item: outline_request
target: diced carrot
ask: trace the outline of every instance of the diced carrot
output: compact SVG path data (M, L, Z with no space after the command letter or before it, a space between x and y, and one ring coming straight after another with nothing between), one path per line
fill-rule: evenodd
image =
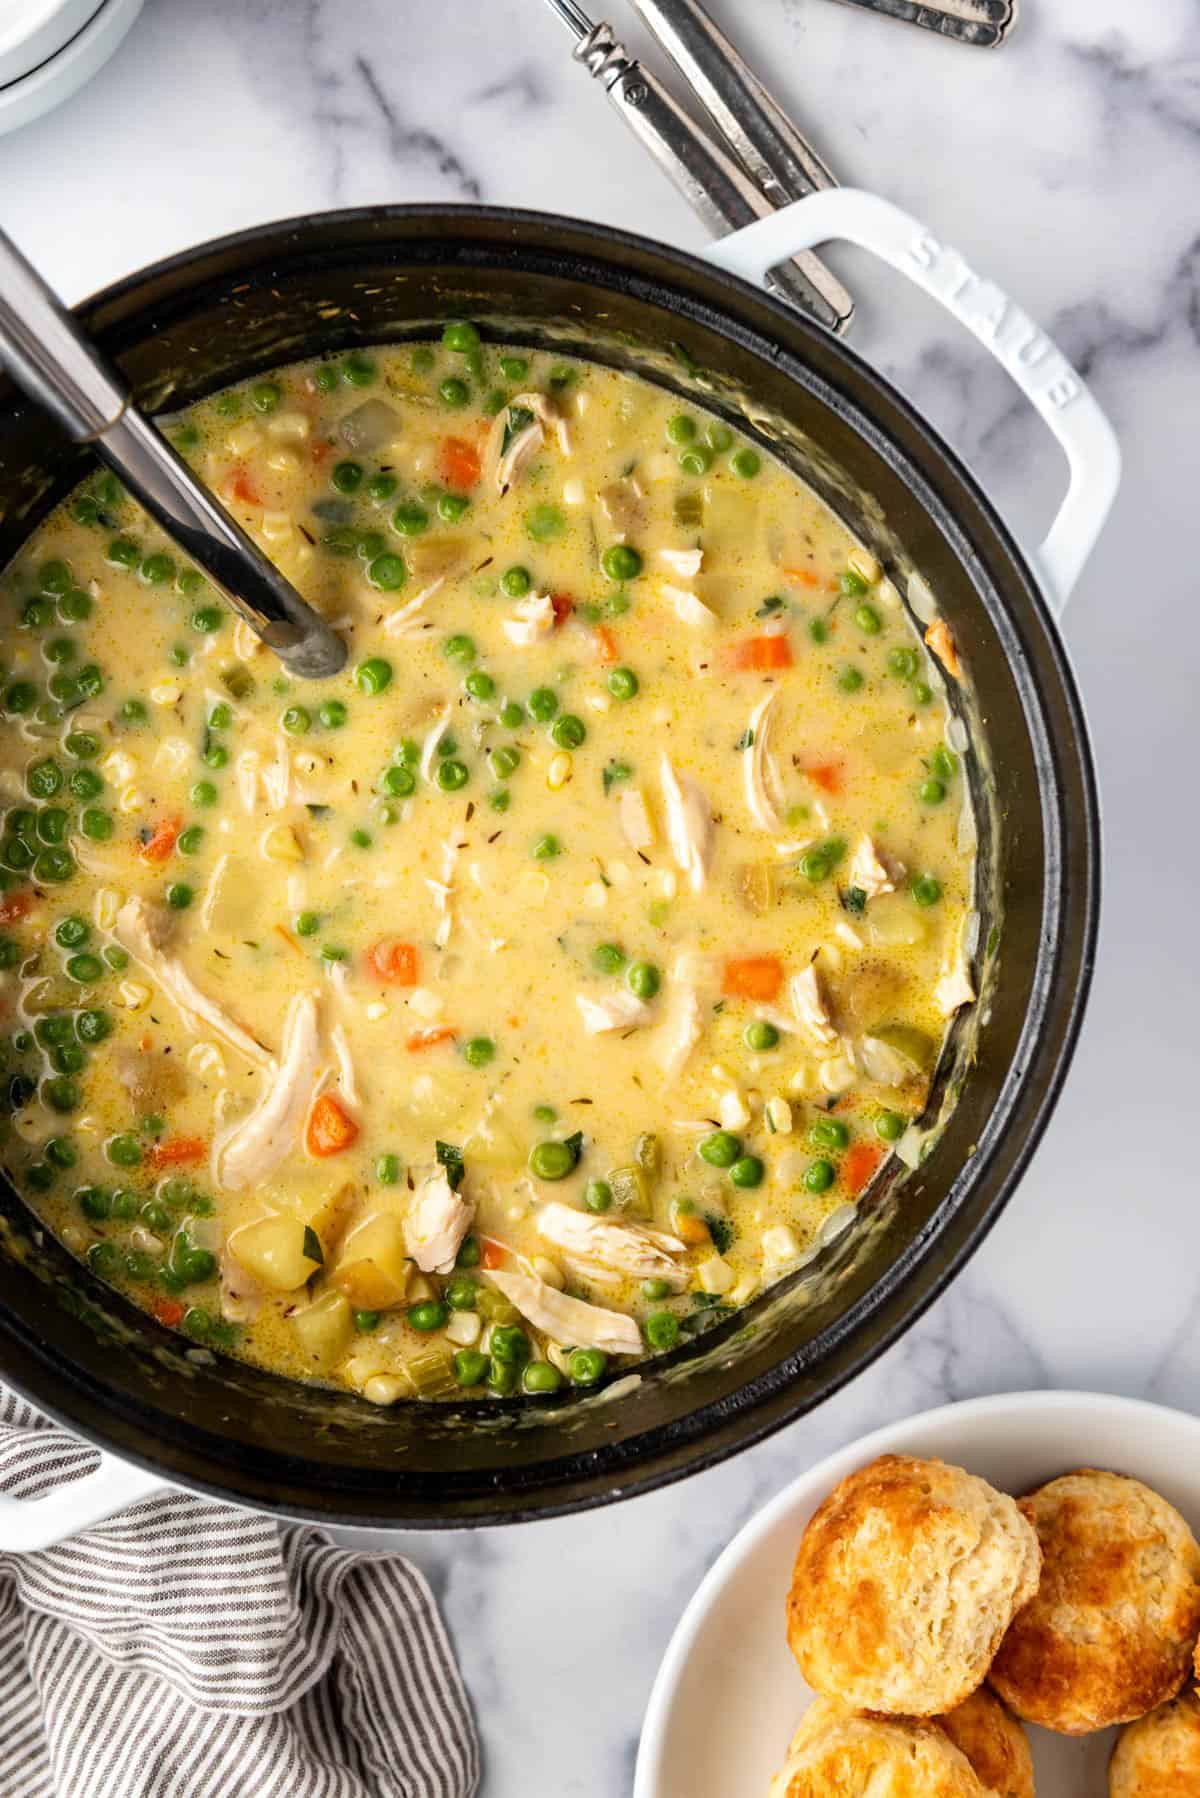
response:
M301 948L299 941L291 931L284 925L276 923L273 927L275 933L279 935L293 950L300 952Z
M366 969L369 975L383 983L410 987L419 984L419 956L415 945L395 939L382 939L366 953Z
M331 456L335 447L331 440L322 438L317 438L312 441L310 458L315 467L321 467Z
M318 1097L309 1114L305 1136L306 1149L316 1158L326 1158L342 1152L352 1146L359 1136L359 1127L334 1092L325 1092Z
M201 1137L189 1136L178 1136L154 1143L147 1156L150 1164L155 1169L195 1165L203 1161L208 1151L207 1141Z
M739 997L761 1002L771 1002L776 999L783 981L783 966L778 957L765 955L731 959L725 962L722 981L722 994L731 997Z
M927 628L924 635L924 641L955 680L962 680L962 669L953 635L946 621L940 617L936 617Z
M880 1145L860 1141L849 1148L842 1160L840 1170L842 1182L851 1196L857 1196L869 1183L880 1164L884 1151Z
M617 661L619 652L616 640L612 632L605 626L597 626L595 636L599 658L604 664L612 664Z
M410 1033L405 1046L409 1052L419 1052L453 1039L456 1034L454 1029L447 1027L430 1027Z
M555 627L561 626L571 614L574 608L574 601L570 596L560 593L551 593L550 598L554 614Z
M789 579L810 588L817 588L822 584L819 575L813 570L809 568L798 568L784 565L782 572Z
M260 507L264 505L264 501L259 491L251 479L244 465L238 463L232 471L225 484L226 494L232 499L251 506Z
M178 814L159 821L149 839L142 845L141 852L142 858L152 863L161 863L168 859L174 849L182 827L182 819Z
M481 1237L481 1245L480 1264L483 1269L493 1270L503 1265L509 1254L507 1247L500 1241L487 1237Z
M176 1328L182 1320L185 1308L179 1300L159 1296L154 1299L151 1309L156 1319L166 1327Z
M792 654L788 638L782 634L765 634L745 639L731 647L727 654L727 665L735 671L767 672L786 668L792 665Z
M32 888L27 886L5 894L0 901L0 925L6 925L22 919L28 915L33 906L36 896Z
M843 789L842 764L834 762L807 766L805 772L811 780L829 794L837 796Z
M481 458L474 445L461 437L449 436L441 440L437 455L438 476L448 487L459 490L473 488L481 477Z

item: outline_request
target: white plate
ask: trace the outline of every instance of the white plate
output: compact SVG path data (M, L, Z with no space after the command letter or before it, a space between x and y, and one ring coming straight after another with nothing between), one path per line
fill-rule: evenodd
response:
M0 0L0 70L10 71L0 79L0 135L31 122L68 99L98 72L118 48L142 9L142 0L24 0L14 0L17 12L28 11L31 34L18 40L13 20L9 19L9 0ZM40 43L43 58L36 67L28 63L29 45ZM64 43L60 32L68 24L74 34ZM23 61L28 72L14 73Z
M885 1451L932 1455L963 1466L1016 1495L1076 1466L1095 1465L1135 1475L1169 1499L1200 1534L1200 1419L1136 1400L1089 1393L1035 1392L978 1399L928 1412L879 1431L850 1445L799 1478L744 1527L714 1564L682 1616L659 1671L647 1710L637 1762L634 1798L764 1798L810 1695L785 1642L784 1609L796 1548L805 1523L832 1487L850 1472ZM1096 1798L1106 1790L1105 1771L1115 1731L1072 1741L1031 1729L1039 1798Z

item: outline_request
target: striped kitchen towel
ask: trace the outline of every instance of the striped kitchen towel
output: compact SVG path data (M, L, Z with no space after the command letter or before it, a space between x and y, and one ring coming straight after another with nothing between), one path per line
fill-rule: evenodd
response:
M466 1798L478 1788L479 1750L470 1708L443 1624L423 1576L397 1554L340 1550L320 1532L175 1492L144 1499L107 1523L58 1547L22 1556L0 1556L0 1795L4 1798L273 1798ZM0 1387L0 1490L29 1498L90 1470L94 1454Z

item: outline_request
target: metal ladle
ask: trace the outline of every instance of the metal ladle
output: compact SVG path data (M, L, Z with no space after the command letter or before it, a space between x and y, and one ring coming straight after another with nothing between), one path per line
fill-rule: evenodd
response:
M0 230L0 362L34 402L50 413L72 439L89 444L269 648L297 675L314 679L333 676L346 664L347 647L263 553L147 417L138 410L121 375L84 336L78 324L9 238Z

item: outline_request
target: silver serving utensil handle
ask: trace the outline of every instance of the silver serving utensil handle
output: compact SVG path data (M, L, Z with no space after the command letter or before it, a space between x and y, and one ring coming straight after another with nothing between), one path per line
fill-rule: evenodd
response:
M203 570L228 602L294 674L316 679L335 675L345 664L347 647L260 550L156 428L134 405L119 372L96 351L71 315L5 234L0 230L0 361L32 400L47 410L73 440L89 443L193 562Z
M720 236L770 214L774 207L735 160L689 117L654 77L629 55L608 23L593 24L576 0L547 0L552 9L578 38L573 54L602 85L618 113L713 232ZM837 333L845 331L853 315L853 299L827 266L811 252L804 252L770 273L766 285Z
M811 192L838 185L831 171L710 17L699 0L632 0L633 6L693 90L720 133L765 197L777 208Z

